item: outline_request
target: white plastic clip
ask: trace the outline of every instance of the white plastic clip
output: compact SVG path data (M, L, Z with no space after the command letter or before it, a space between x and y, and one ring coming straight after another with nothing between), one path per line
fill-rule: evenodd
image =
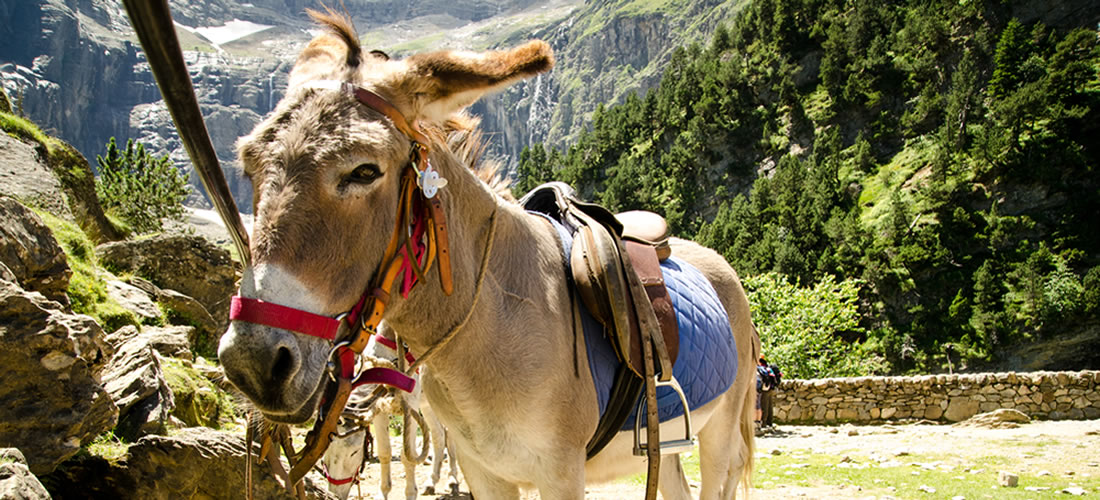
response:
M423 194L427 198L432 198L437 194L439 189L445 187L448 183L447 179L443 178L434 169L429 161L426 168L423 172L418 171L417 182Z

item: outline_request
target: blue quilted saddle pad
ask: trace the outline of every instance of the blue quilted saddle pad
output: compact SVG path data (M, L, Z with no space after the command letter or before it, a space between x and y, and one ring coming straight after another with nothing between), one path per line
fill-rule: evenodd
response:
M673 367L673 374L683 389L690 408L699 408L728 390L736 376L738 365L737 349L731 333L728 315L712 285L699 270L682 259L671 257L661 262L662 274L676 313L680 339L678 356ZM601 418L605 412L610 396L610 391L620 363L602 326L582 307L581 315L590 371L595 384ZM658 387L657 394L660 421L665 422L683 414L683 409L679 398L670 387ZM551 222L558 231L565 255L570 255L572 237L559 222L542 214L533 212ZM624 423L622 430L634 429L636 408ZM640 425L645 428L645 418Z
M728 316L713 287L697 268L676 257L671 257L661 263L662 273L676 312L680 341L678 356L673 366L673 375L683 389L690 408L699 408L724 393L731 386L737 371L737 352L730 328ZM601 417L605 411L611 387L619 362L601 325L595 323L598 330L585 326L585 336L590 368L596 385ZM672 388L658 387L657 394L659 421L664 422L684 414L681 401ZM636 408L624 423L622 430L634 429ZM645 427L644 417L640 426Z

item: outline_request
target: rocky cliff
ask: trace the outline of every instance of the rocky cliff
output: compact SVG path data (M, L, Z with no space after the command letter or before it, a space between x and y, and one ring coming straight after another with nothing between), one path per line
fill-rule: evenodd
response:
M391 1L356 0L346 2L368 46L382 48L400 56L409 52L446 46L477 49L514 44L528 38L547 38L557 50L558 67L550 74L521 84L474 107L481 116L494 152L513 165L523 147L538 140L561 144L584 126L597 103L612 104L631 91L643 92L655 85L672 49L690 41L705 39L717 23L728 19L741 0L676 1L641 8L610 1L592 1L578 8L575 0L560 0L539 6L528 0L470 0L411 4ZM110 137L141 140L158 153L168 153L182 169L190 164L120 4L106 0L0 0L0 18L12 21L0 25L0 82L12 97L15 107L67 140L92 160ZM233 0L174 1L170 2L191 76L213 142L239 207L250 210L251 190L236 169L233 146L285 93L286 76L297 52L311 35L303 9L320 5L314 0L259 0L246 3ZM197 176L191 205L205 205Z
M611 0L590 1L566 19L529 36L547 40L555 50L556 67L548 74L514 87L499 97L486 99L474 106L474 112L483 116L483 125L497 140L490 147L514 167L523 148L538 141L560 146L575 138L590 123L592 112L600 105L609 106L622 101L632 91L641 95L657 85L674 50L695 41L705 42L719 24L730 22L745 0L670 1L645 5Z
M70 142L93 163L109 138L142 140L157 154L168 153L181 168L189 169L189 162L141 49L133 41L134 35L120 3L103 0L0 0L0 51L0 82L12 99L15 108ZM251 190L234 167L233 141L252 128L282 95L294 48L310 38L302 29L285 29L278 45L259 55L249 55L247 50L235 55L182 27L177 32L186 51L185 56L207 126L238 203L246 210L250 204ZM180 25L189 22L210 22L213 17L245 15L236 2L174 2ZM307 21L274 14L269 10L254 8L260 21L277 19L286 25L304 28ZM190 200L192 204L203 205L202 197L197 194ZM197 177L192 184L201 192Z

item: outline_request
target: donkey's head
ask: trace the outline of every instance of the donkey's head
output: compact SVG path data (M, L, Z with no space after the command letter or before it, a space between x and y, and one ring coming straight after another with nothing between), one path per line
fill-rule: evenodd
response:
M439 133L447 120L484 94L550 68L553 59L547 44L533 41L512 50L477 53L438 51L395 61L378 52L363 52L350 22L344 16L313 14L329 31L313 40L301 53L291 73L287 95L267 118L238 143L241 162L254 187L254 227L251 241L252 267L245 270L239 296L334 318L350 310L378 274L397 220L404 173L409 166L414 137L430 142L431 161L446 177L456 175L457 162ZM333 342L296 331L235 320L220 341L219 356L228 377L269 419L286 422L306 421L317 407ZM390 113L360 101L351 89L365 89L391 105ZM452 196L445 187L438 196Z

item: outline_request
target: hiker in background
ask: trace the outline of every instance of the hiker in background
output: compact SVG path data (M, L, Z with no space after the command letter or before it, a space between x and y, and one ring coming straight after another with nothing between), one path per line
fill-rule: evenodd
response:
M757 411L757 415L756 419L759 424L759 429L769 429L774 427L772 407L772 398L773 392L779 385L781 381L781 372L777 366L769 364L762 354L758 359L757 374L757 386L758 392Z

